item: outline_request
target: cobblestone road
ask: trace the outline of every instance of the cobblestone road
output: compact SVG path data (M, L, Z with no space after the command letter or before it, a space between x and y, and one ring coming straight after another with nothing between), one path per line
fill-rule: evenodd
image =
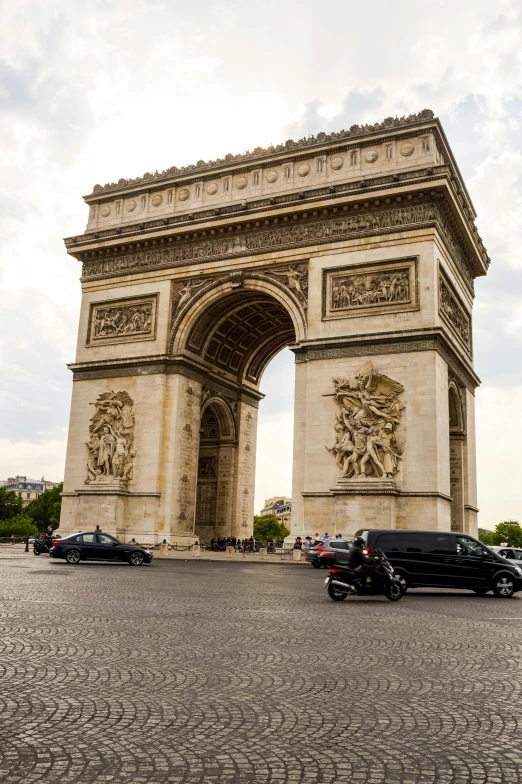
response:
M423 784L521 782L522 708L521 691L522 599L503 600L466 594L411 593L397 605L380 598L333 603L322 589L324 573L300 566L159 562L137 569L124 565L81 564L75 567L41 558L0 556L0 780L2 784L51 782L188 783L230 782Z

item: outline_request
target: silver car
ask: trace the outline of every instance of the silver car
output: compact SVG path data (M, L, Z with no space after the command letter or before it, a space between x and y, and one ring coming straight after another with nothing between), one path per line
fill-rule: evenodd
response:
M514 547L506 546L490 546L489 549L490 549L499 555L506 558L512 564L522 567L522 549Z

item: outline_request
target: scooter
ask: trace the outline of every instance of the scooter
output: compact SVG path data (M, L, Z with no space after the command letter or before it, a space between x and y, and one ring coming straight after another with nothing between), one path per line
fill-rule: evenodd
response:
M376 555L380 558L378 565L372 570L370 583L366 581L366 575L361 575L345 566L335 565L329 572L324 584L331 599L335 601L343 601L349 596L367 596L384 595L391 601L399 601L405 593L406 587L403 580L396 575L392 566L382 550L375 550Z
M38 556L44 553L49 554L52 546L52 539L47 540L43 539L36 539L33 544L33 554Z

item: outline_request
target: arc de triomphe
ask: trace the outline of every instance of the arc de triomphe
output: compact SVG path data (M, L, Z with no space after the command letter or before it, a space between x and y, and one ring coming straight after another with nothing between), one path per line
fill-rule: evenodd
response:
M193 541L219 535L246 536L252 533L257 419L262 371L278 351L289 345L296 355L292 535L341 530L347 536L361 526L477 531L474 394L478 381L473 369L471 316L474 278L486 274L489 260L474 223L475 212L440 123L427 109L419 114L245 153L96 187L87 197L89 216L86 233L66 239L67 252L82 263L82 299L73 390L60 530L65 532L94 527L140 541Z

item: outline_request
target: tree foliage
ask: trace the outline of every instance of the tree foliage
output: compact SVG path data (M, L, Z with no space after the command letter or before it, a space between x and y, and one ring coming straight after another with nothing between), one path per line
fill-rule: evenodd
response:
M54 530L59 526L61 507L61 493L63 488L63 484L59 484L58 486L46 491L32 501L23 512L33 520L39 531L43 531L50 527Z
M12 517L10 519L0 521L0 537L20 536L20 537L39 533L32 519L22 513Z
M494 531L488 531L479 535L480 541L487 545L498 546L505 542L514 547L522 547L522 528L518 521L508 520L497 524Z
M22 500L15 491L6 489L5 487L0 487L0 520L8 520L22 512L23 504Z
M265 542L270 540L279 541L284 540L290 533L289 529L284 524L280 523L276 515L272 514L260 516L256 515L254 517L254 537L257 539Z

